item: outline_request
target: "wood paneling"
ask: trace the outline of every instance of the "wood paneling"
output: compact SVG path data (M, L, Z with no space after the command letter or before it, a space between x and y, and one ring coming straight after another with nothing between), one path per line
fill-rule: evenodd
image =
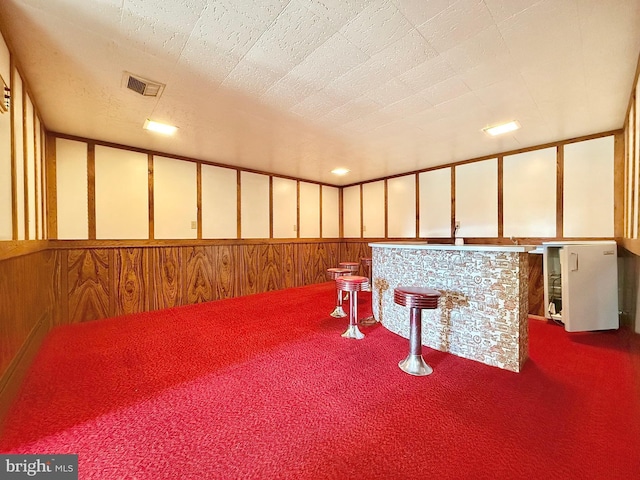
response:
M13 395L25 368L35 353L43 337L53 322L55 299L59 298L59 255L57 251L41 251L31 254L0 261L0 290L2 297L0 304L0 419Z
M153 248L150 253L151 263L149 284L155 286L151 290L151 295L150 303L151 309L158 309L174 307L180 305L182 300L183 276L180 274L182 249L174 247L167 247L163 248Z
M282 276L283 270L282 249L282 245L259 245L260 288L262 292L281 289L283 282Z
M147 278L148 266L147 258L148 254L148 249L125 248L114 250L114 273L116 274L114 291L118 292L115 303L115 315L121 315L140 312L149 310L150 301L147 288L148 280Z
M213 248L214 254L214 268L215 286L214 299L221 299L236 297L236 282L235 282L237 266L237 246L222 245Z
M544 293L543 260L543 256L539 254L530 254L528 257L529 268L528 279L528 290L529 314L540 316L545 316Z
M246 295L259 293L259 245L243 245L238 247L240 254L240 269L238 277L239 295Z
M68 289L67 293L69 322L73 323L108 317L112 313L110 309L109 268L109 249L88 249L86 250L72 250L68 252L67 269L66 273Z
M186 304L194 304L209 301L213 299L213 272L212 259L209 253L211 247L188 247L183 254L184 266L186 270Z

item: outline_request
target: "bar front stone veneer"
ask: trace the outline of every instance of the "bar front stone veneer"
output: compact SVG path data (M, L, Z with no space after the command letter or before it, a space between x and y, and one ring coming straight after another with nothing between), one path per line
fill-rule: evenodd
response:
M534 246L470 245L459 246L408 242L386 243L371 243L373 263L373 312L375 317L385 328L409 339L409 310L394 303L394 288L400 286L421 286L439 290L442 295L437 309L422 311L422 345L518 373L528 357L528 252Z

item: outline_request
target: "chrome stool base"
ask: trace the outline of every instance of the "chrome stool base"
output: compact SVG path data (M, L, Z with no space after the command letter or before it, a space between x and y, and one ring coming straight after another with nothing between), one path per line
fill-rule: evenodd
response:
M363 339L365 336L359 329L357 325L349 325L346 331L341 335L343 338L347 338L359 340Z
M424 360L421 354L417 355L409 354L406 358L398 363L399 368L405 372L411 375L418 376L426 376L431 374L433 370Z
M331 316L335 318L343 318L347 316L342 306L343 305L337 305L334 310L330 315Z

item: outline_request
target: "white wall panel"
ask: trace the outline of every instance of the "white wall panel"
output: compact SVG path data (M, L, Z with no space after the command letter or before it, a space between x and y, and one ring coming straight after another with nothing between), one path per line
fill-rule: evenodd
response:
M10 112L0 113L0 240L12 240L12 197L11 174L11 123ZM0 74L8 87L10 83L10 54L5 42L0 34Z
M320 185L300 181L300 238L320 238Z
M498 195L497 172L497 158L461 165L455 167L455 195L456 221L460 222L460 229L457 236L464 237L497 237L498 231Z
M297 237L297 181L277 177L273 177L272 193L273 195L273 238L293 238Z
M197 168L196 163L159 156L153 156L153 170L154 186L153 190L154 204L154 239L197 239L197 223L196 228L192 228L192 222L197 222Z
M385 237L385 198L384 181L376 181L378 182L367 183L363 185L363 237Z
M563 228L565 237L609 237L614 235L614 136L607 137L569 144L564 146Z
M17 210L16 208L18 234L17 235L18 240L25 240L25 203L24 176L26 172L24 168L23 113L22 90L22 80L16 69L14 69L14 87L11 93L14 112L14 127L16 179L17 179L16 188Z
M631 238L637 238L638 234L638 224L637 220L638 214L638 199L640 195L638 195L638 170L639 164L636 152L638 149L637 135L632 135L630 144L629 165L630 172L628 181L629 195L629 234ZM631 109L629 119L629 127L632 132L637 132L635 110L638 105L634 104Z
M556 188L557 172L556 165L557 149L553 147L507 156L503 159L503 236L508 237L556 237Z
M29 96L26 97L25 122L26 127L24 136L26 151L27 192L28 226L28 238L32 240L36 238L36 225L37 221L36 214L36 181L35 158L34 117L34 111L33 104Z
M87 144L83 142L56 138L56 179L58 239L66 240L77 239L81 240L88 239L88 191L87 168Z
M100 146L95 146L95 194L96 216L96 239L147 239L149 230L148 179L148 154L134 152L122 149Z
M360 185L348 187L343 189L343 234L345 238L357 238L361 237L360 199Z
M340 237L339 222L340 224L339 197L339 189L334 187L322 186L322 238L336 238Z
M451 168L440 169L419 173L419 237L451 238Z
M414 238L416 235L416 175L409 175L390 179L387 182L387 211L388 224L387 233L389 238L400 237L405 237Z
M207 165L202 165L201 175L202 191L202 238L237 238L237 170Z
M241 174L241 238L269 238L269 224L270 220L269 203L269 178L267 175L257 174L243 171Z

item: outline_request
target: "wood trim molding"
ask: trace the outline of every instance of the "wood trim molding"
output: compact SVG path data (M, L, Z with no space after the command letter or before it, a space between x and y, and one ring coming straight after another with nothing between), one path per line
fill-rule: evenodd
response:
M154 240L155 231L154 220L155 216L154 205L154 159L152 154L148 154L148 235L149 239Z
M89 143L87 146L87 176L88 222L88 238L94 240L96 239L96 200L95 192L96 194L95 175L95 144Z
M497 159L497 195L498 197L497 202L498 213L497 211L498 233L498 237L504 237L504 208L503 177L503 171L504 157L500 155Z
M624 222L625 224L624 210L626 185L625 178L625 143L624 134L616 134L614 137L614 235L621 238L624 234Z
M48 238L53 239L58 239L57 216L57 184L56 161L56 138L47 134L45 137L46 150L45 151L47 203L47 222Z
M564 167L564 149L562 144L557 147L556 168L556 237L561 238L563 237L563 213Z

